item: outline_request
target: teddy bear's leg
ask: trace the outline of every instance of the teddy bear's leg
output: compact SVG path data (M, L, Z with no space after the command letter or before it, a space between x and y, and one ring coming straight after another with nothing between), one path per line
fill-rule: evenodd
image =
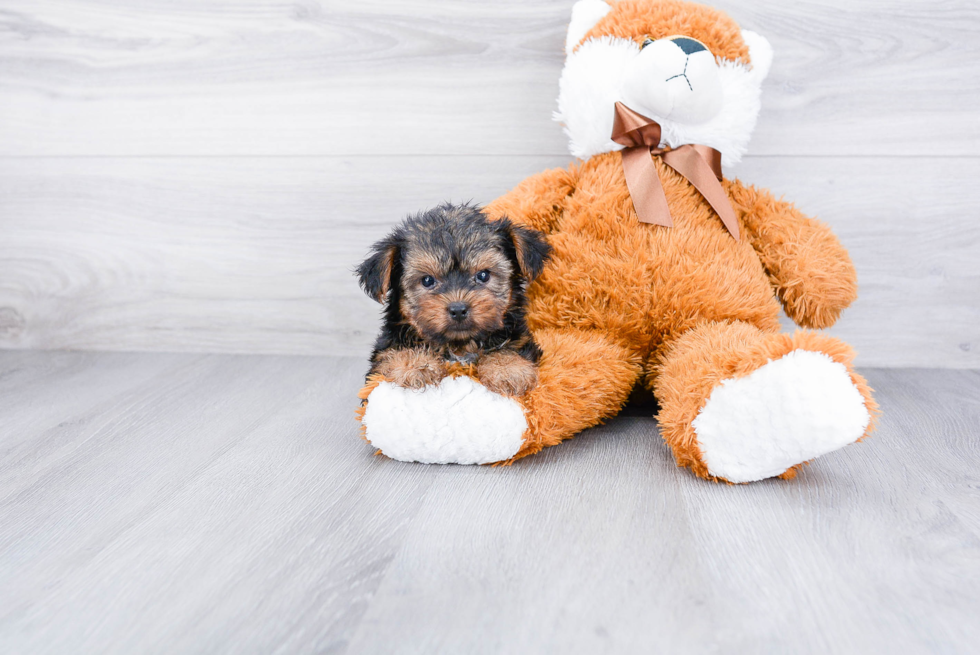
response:
M744 322L707 322L679 336L666 349L661 361L650 368L647 377L660 404L658 418L661 434L671 448L679 465L690 467L698 476L742 483L775 476L792 477L799 464L864 438L873 428L877 407L866 381L852 369L853 351L847 344L826 335L801 330L792 335L762 331Z
M528 430L524 443L513 459L536 453L545 447L555 445L619 412L639 378L642 370L640 358L599 331L560 328L535 331L535 338L543 352L539 367L539 381L536 387L522 399L528 422Z
M599 332L573 329L543 329L534 333L543 353L539 366L537 385L526 396L515 398L493 393L468 376L450 377L422 390L401 388L381 379L372 379L360 393L367 403L360 409L365 438L387 456L404 461L470 464L510 462L560 442L614 414L621 408L642 371L638 356Z

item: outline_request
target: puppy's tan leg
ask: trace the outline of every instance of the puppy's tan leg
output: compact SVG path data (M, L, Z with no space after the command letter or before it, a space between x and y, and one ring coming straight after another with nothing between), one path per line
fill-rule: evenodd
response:
M380 374L399 386L416 389L420 389L428 385L436 384L447 375L445 364L442 357L425 348L387 350L379 353L372 372Z
M481 383L490 390L503 395L514 396L522 396L532 389L537 384L538 376L537 367L531 362L512 351L499 351L481 357L477 366L477 375Z

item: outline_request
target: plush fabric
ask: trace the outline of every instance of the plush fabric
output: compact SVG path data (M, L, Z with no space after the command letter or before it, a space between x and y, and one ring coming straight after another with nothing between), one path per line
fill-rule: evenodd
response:
M791 477L802 462L859 440L872 432L877 408L865 380L853 370L853 351L838 339L804 329L791 336L779 332L780 305L801 328L828 328L857 297L856 272L846 251L828 227L768 192L727 176L721 183L738 218L741 240L734 239L699 191L657 157L654 161L669 205L673 228L638 222L625 180L620 149L609 139L620 68L637 55L645 40L683 34L710 48L723 74L725 104L717 118L700 125L677 125L660 118L666 147L698 142L719 149L727 167L739 161L758 113L758 92L773 55L764 38L742 30L725 14L701 5L673 0L620 0L604 10L593 0L584 0L575 9L557 117L564 122L577 163L533 175L487 206L486 213L544 231L553 250L549 263L528 290L528 324L543 349L539 385L521 400L528 426L521 449L508 462L556 444L618 412L634 385L644 383L658 397L660 431L679 464L708 479L746 482L774 476Z
M468 376L445 377L438 385L421 390L402 388L385 381L380 381L372 394L375 401L367 406L361 419L366 431L371 433L371 443L392 459L427 463L483 464L513 458L523 445L527 422L521 405L514 400L491 392Z
M838 340L816 332L800 330L793 335L765 331L742 321L705 322L696 325L673 341L662 359L649 363L645 378L660 402L659 426L679 465L686 466L702 477L744 482L781 474L791 477L797 464L863 438L873 430L875 405L866 381L852 370L853 350Z
M640 54L642 48L634 40L604 36L589 40L568 57L559 82L558 108L553 117L560 123L569 139L569 150L576 158L587 159L598 154L620 150L622 146L612 141L613 112L609 109L618 100L629 100L622 96L623 77L630 62ZM751 68L734 61L722 60L718 62L718 71L724 96L723 110L710 120L697 124L682 124L650 111L644 112L663 126L661 145L675 147L688 143L708 145L722 152L722 164L727 168L737 165L746 151L761 105L760 99L761 83L768 71L773 52L767 41L758 35L747 31L741 36L750 43L755 63Z

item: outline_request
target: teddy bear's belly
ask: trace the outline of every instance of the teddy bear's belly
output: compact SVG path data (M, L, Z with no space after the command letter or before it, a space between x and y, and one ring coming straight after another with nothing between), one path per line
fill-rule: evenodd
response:
M742 320L765 330L778 330L779 306L767 276L755 252L747 241L736 242L723 228L692 226L681 218L673 228L640 225L630 232L607 231L601 241L596 234L559 232L548 238L553 248L552 258L541 277L530 287L528 320L532 329L544 327L572 327L602 330L642 350L663 340L669 334L687 329L702 320Z

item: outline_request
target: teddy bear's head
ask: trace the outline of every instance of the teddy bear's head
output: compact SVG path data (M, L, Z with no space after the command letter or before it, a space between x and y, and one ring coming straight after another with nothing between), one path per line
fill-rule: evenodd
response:
M758 34L740 29L729 16L710 7L680 0L581 0L574 5L566 42L566 62L561 78L556 119L564 124L572 154L583 159L623 147L610 139L617 100L661 124L662 145L676 147L690 143L710 146L722 152L723 166L735 165L744 154L759 111L760 88L771 63L772 51L768 42Z

